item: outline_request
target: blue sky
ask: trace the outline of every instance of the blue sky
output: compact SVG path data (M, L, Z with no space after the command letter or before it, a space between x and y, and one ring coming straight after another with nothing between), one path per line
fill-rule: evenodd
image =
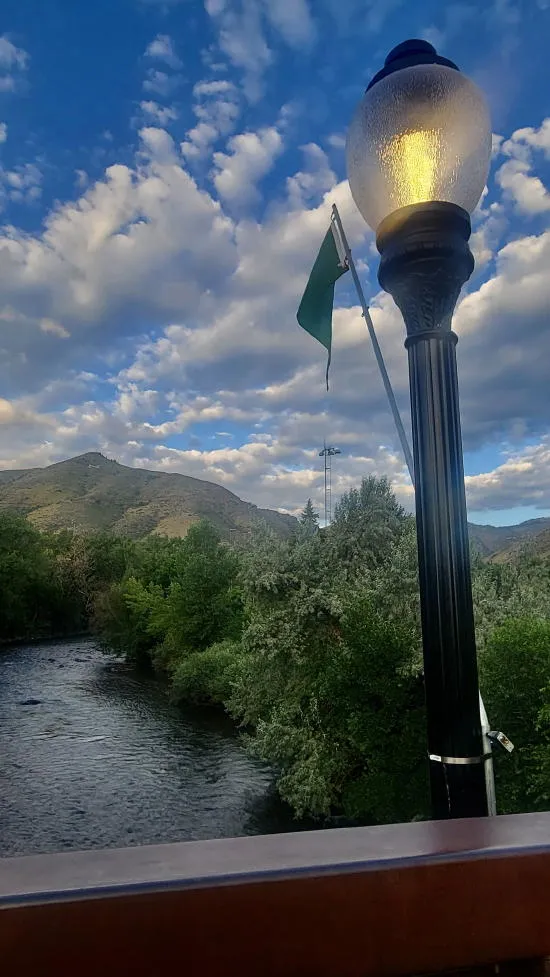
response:
M549 0L486 0L467 3L393 0L108 0L4 1L0 49L0 466L42 466L86 450L100 450L126 464L190 474L220 482L249 501L294 512L310 497L322 508L322 474L318 452L325 437L343 450L333 474L336 495L368 473L388 474L401 501L411 506L412 493L355 298L346 277L338 284L331 391L324 391L324 352L294 322L297 304L328 221L331 202L338 202L359 266L397 395L408 425L407 377L402 324L390 298L379 292L374 239L355 210L345 180L343 140L354 106L391 47L410 36L425 36L483 87L491 106L495 152L487 191L473 219L476 269L456 314L468 498L474 521L509 522L550 513L550 314L550 209Z

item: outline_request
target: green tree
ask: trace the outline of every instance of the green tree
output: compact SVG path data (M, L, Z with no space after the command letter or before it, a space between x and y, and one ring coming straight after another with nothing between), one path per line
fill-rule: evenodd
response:
M171 678L171 695L177 701L198 705L205 704L223 706L231 697L234 685L238 678L243 664L243 654L240 642L227 640L212 645L204 651L192 653L180 661L174 668Z
M487 711L493 726L504 731L516 747L511 755L498 751L495 756L497 799L499 813L511 813L547 809L550 789L550 621L532 618L509 619L493 632L480 659L481 682Z
M63 593L68 601L79 605L81 626L85 628L91 623L100 594L113 583L119 581L125 574L131 542L121 537L106 532L83 534L85 533L65 531L51 536L51 544L56 554L56 575Z
M124 656L128 662L137 666L152 666L155 649L162 637L162 630L158 620L162 618L162 609L165 599L161 588L155 584L146 585L134 577L129 577L123 582L112 584L110 588L99 595L96 603L94 621L106 647L117 654Z
M392 546L402 533L406 523L405 512L396 499L386 478L378 478L370 476L363 478L360 489L353 489L342 496L335 508L334 518L329 534L336 561L347 567L350 572L360 571L378 566L385 560Z
M41 534L24 518L3 513L0 516L0 638L6 640L17 638L46 636L52 632L52 626L59 616L62 597L55 574L53 561Z
M395 816L412 817L425 811L425 760L422 683L413 659L414 640L407 627L383 620L373 607L361 581L351 585L341 567L334 564L332 549L323 534L283 543L265 534L248 554L241 573L247 623L243 636L243 657L234 677L230 711L246 725L253 727L252 749L278 769L278 789L298 814L328 815L333 809L364 820L390 820Z
M510 619L525 617L550 619L550 560L531 557L525 550L514 562L499 563L484 561L478 557L473 560L473 589L477 643L481 654L486 643L495 629Z
M307 502L299 518L300 528L301 533L307 536L316 534L319 529L319 514L314 508L311 498L308 498Z
M159 632L163 632L164 638L161 659L166 667L170 668L184 655L205 650L212 644L228 639L238 638L241 630L242 611L240 595L236 586L237 560L235 553L222 543L219 535L209 523L203 521L191 527L178 552L175 562L175 576L169 587L166 600L159 608L156 620Z

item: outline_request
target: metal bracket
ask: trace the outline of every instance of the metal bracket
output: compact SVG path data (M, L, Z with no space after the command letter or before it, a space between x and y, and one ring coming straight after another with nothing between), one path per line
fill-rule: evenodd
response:
M483 763L492 758L492 754L488 753L481 756L473 757L458 757L442 756L434 754L428 754L429 760L447 765L470 765Z

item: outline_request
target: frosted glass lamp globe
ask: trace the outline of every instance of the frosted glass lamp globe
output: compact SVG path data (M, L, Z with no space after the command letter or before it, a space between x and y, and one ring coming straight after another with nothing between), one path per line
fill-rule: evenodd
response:
M394 58L394 64L404 66L391 69L393 51L388 57L385 67L373 81L358 105L347 135L346 156L348 178L353 198L365 220L375 230L388 215L405 206L430 202L449 202L471 213L480 199L488 175L491 152L491 126L488 108L481 90L449 62L445 63L426 42L418 42L422 50L432 49L436 63L409 63L414 57Z

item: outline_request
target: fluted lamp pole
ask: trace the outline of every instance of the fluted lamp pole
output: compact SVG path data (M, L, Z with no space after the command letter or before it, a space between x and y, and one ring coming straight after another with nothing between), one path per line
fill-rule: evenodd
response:
M471 231L470 214L480 199L489 170L492 130L485 100L477 86L425 41L411 40L397 46L370 83L349 128L346 151L349 182L353 197L366 222L374 229L381 258L379 276L380 286L392 295L404 318L409 365L425 685L427 710L427 737L433 818L486 816L487 808L479 698L457 376L456 337L451 328L452 315L462 287L472 273L474 262L468 243Z

